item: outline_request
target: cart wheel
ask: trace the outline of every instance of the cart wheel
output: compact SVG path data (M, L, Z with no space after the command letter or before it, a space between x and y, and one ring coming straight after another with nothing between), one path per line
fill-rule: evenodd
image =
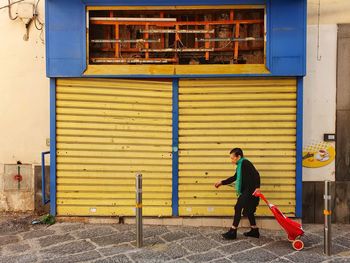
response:
M303 241L299 240L294 240L296 241L293 241L292 245L295 250L299 251L303 249L304 248L304 244Z

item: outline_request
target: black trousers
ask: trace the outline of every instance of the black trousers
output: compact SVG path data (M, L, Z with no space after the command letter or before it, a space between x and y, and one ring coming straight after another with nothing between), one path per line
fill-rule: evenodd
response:
M243 211L243 216L247 216L251 225L256 225L255 216L256 209L259 203L259 197L255 197L250 193L242 193L239 197L235 206L235 212L234 217L233 226L238 227Z

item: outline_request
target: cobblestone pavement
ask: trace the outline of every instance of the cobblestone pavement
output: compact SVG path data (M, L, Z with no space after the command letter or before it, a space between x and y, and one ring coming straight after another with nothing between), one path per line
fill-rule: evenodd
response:
M294 251L284 232L276 231L261 230L262 237L258 239L245 237L241 234L245 229L240 229L238 239L233 241L222 240L221 235L226 229L221 228L203 227L167 226L144 226L144 247L140 249L136 248L135 235L135 226L119 224L110 225L71 223L57 223L51 226L30 224L32 218L27 217L21 219L0 221L0 262L6 263L47 262L53 263L84 262L107 263L116 262L120 263L139 262L172 262L176 263L189 262L213 262L217 263L240 262L305 262L309 263L316 262L350 262L350 225L333 225L333 254L330 258L323 254L323 225L303 225L306 233L302 239L306 245L303 251Z

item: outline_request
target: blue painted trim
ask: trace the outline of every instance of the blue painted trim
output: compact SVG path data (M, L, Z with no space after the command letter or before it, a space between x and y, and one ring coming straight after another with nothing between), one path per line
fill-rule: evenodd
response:
M299 77L298 79L297 77L297 119L296 136L297 134L296 143L296 217L302 218L302 158L303 136L303 78Z
M267 69L270 71L271 71L271 54L270 50L271 46L271 39L270 37L272 29L271 22L271 5L270 0L267 0L266 3L266 21L265 19L266 27L266 55L265 53L266 60L265 64Z
M56 216L56 79L51 77L50 82L50 150L51 154L50 163L50 214L54 216Z
M41 168L42 176L42 201L43 205L45 205L50 202L50 199L47 199L46 196L46 185L45 162L45 155L50 154L50 151L45 151L47 152L42 152L41 156L42 164Z
M307 68L306 70L307 60L307 41L307 0L304 0L304 6L303 10L304 14L303 13L304 21L303 28L304 32L303 37L304 37L303 50L303 76L306 76L307 72L306 74Z
M87 54L87 37L86 30L88 30L87 27L87 21L86 10L87 4L85 3L83 3L83 23L82 23L84 27L85 30L83 30L81 38L86 40L85 41L81 41L81 47L83 55L83 58L85 55L85 59L83 59L82 64L82 73L83 75L87 68L87 59L89 56L89 54Z
M172 93L172 216L179 216L178 205L179 198L178 195L178 161L179 159L178 152L179 140L178 142L179 114L179 102L178 98L179 88L179 79L173 79L173 85L172 83L173 88Z
M50 73L49 60L49 54L50 54L49 50L49 46L51 41L49 39L49 33L52 31L48 30L46 30L50 28L50 10L48 2L48 0L45 0L45 25L46 29L44 30L45 32L45 37L46 41L45 41L46 61L46 75L48 78Z

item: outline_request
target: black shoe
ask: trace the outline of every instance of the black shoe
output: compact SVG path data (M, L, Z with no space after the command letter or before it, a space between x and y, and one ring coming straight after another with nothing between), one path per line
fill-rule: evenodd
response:
M248 232L246 232L245 231L244 236L251 237L259 238L260 237L259 230L258 228L250 228L252 229Z
M237 238L237 229L229 228L231 229L227 232L223 234L222 235L223 238L225 239L232 240Z

